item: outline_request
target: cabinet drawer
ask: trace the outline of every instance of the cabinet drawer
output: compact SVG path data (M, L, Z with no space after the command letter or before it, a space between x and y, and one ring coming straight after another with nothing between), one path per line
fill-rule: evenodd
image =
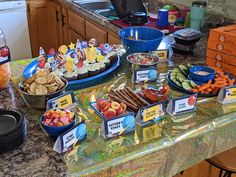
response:
M107 33L103 28L96 25L88 21L86 21L86 40L88 40L92 38L94 38L100 43L106 43L107 41Z
M68 20L69 28L74 30L74 31L82 36L86 35L85 34L85 19L74 13L70 11L68 13Z
M74 43L75 45L77 41L78 38L81 42L82 41L85 39L82 37L82 36L71 29L68 30L69 34L69 41Z
M119 35L112 32L108 32L108 43L111 44L120 44L121 42Z

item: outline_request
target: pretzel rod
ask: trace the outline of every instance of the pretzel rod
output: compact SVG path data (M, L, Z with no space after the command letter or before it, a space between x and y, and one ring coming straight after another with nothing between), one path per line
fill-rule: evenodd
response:
M117 90L116 92L121 98L122 96L122 100L124 100L133 105L137 107L139 106L134 102L132 102L134 101L128 98L130 97L128 97L124 94L120 91L122 90Z
M108 96L112 99L116 101L125 103L127 106L128 107L135 111L139 110L137 109L139 108L135 106L126 101L119 98L111 94L108 94Z
M123 88L122 90L120 90L121 93L127 96L128 99L129 97L129 101L130 99L132 103L136 104L136 106L140 108L141 107L143 107L143 105L136 100L133 96L128 94Z
M131 94L128 90L124 89L125 92L138 104L139 104L140 107L146 106L145 105L141 103L138 99Z
M111 90L111 94L112 94L117 97L121 99L123 98L116 92L117 91Z
M140 102L144 105L146 105L144 106L148 105L150 104L135 93L132 91L134 90L132 90L128 87L124 88L131 94Z

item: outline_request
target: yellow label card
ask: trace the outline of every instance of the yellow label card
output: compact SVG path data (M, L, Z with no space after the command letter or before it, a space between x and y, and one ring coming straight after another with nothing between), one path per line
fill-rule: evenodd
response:
M59 98L56 100L53 101L57 103L57 108L62 109L64 109L68 107L72 104L73 104L72 96L69 94L64 96L60 98Z
M155 53L159 58L160 60L164 60L168 59L168 50L157 50L159 51L155 51Z
M154 119L159 117L161 112L162 112L162 104L158 104L160 105L157 105L147 108L143 111L143 122L146 122Z
M235 100L236 98L236 88L234 87L230 88L227 88L225 91L225 100L228 101Z

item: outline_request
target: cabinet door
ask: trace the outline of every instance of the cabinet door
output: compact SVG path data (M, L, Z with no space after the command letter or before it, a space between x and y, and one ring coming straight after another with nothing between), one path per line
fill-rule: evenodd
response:
M56 13L54 3L49 1L45 2L45 1L41 2L35 1L28 1L29 4L28 9L28 17L30 34L32 53L35 58L39 55L39 49L41 45L43 47L45 51L47 51L51 48L57 48L57 47L59 43L58 41L57 28Z
M72 30L74 31L83 37L85 36L85 19L82 17L78 15L73 12L69 11L68 14L68 25L70 29L74 29Z
M111 44L120 44L121 42L120 37L118 36L119 35L112 32L108 32L108 43Z
M86 21L86 32L85 39L88 40L92 38L96 38L99 43L106 43L107 41L107 33L103 28L88 21Z
M63 44L65 44L65 45L70 43L72 41L69 41L69 37L68 24L68 12L66 8L62 7L62 25L63 39Z
M55 16L57 27L57 37L58 41L57 46L58 47L64 44L63 41L63 37L62 22L62 10L60 5L56 3L54 3L54 9L51 10L55 11Z
M69 41L74 43L75 45L77 41L78 38L81 42L82 41L84 40L84 38L73 30L71 29L69 29Z

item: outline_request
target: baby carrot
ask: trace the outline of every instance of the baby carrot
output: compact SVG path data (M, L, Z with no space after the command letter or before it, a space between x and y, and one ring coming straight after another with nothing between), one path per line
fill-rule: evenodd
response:
M200 86L198 90L200 91L198 92L200 92L210 87L210 84L204 84Z

